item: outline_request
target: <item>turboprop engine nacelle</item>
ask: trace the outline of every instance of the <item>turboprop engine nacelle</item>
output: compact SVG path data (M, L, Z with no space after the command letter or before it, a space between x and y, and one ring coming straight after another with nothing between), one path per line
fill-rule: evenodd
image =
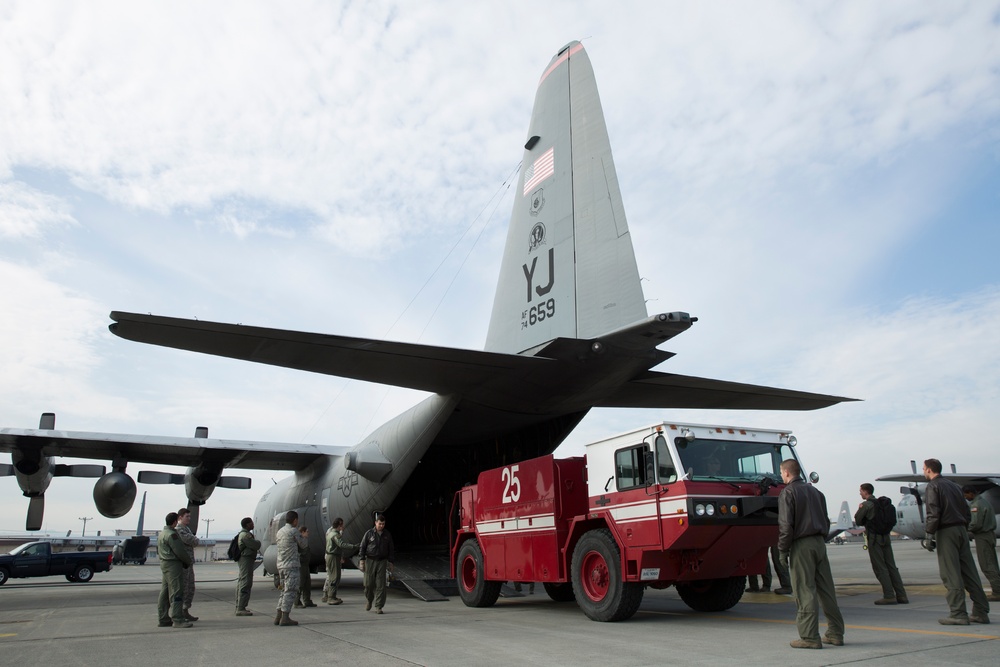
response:
M14 473L20 488L25 497L37 497L43 495L52 480L54 466L51 458L41 456L39 452L16 450L12 451L12 461Z
M110 518L118 518L127 514L133 505L137 491L135 481L126 473L119 471L113 471L102 476L95 485L93 492L94 502L99 512L104 516Z

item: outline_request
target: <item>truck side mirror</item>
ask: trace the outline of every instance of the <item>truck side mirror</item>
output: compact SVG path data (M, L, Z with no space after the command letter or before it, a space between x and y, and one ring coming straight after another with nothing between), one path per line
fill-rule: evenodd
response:
M644 481L647 488L653 485L655 480L655 469L653 453L647 449L644 453L645 480Z

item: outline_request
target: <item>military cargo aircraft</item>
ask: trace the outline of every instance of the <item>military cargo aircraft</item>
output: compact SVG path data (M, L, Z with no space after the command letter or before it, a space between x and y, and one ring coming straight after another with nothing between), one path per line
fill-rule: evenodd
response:
M192 508L204 503L216 487L246 487L248 480L221 475L228 468L284 470L295 473L266 490L253 516L265 550L265 567L273 568L273 533L285 511L295 509L310 529L314 564L321 565L323 534L337 515L345 519L345 537L355 543L369 525L372 510L389 508L399 549L445 546L451 494L486 469L552 452L593 407L812 410L855 399L652 371L674 354L657 348L698 321L686 312L647 313L593 68L581 43L574 41L559 50L544 70L538 85L484 351L228 324L113 311L110 332L128 340L425 391L432 395L379 427L355 445L342 447L209 439L204 431L189 439L57 431L44 422L39 430L0 429L0 450L13 453L12 472L31 504L28 527L41 525L41 500L52 475L98 475L94 501L104 516L121 516L131 507L136 487L124 466L133 462L190 466L185 475L140 471L139 482L183 483ZM55 455L111 460L113 472L62 469L51 462Z

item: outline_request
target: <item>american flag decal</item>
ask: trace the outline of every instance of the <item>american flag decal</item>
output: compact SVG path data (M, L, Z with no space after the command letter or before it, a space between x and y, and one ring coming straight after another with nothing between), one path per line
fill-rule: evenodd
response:
M524 178L523 195L527 195L533 188L554 173L554 147L551 147L539 157L529 166L525 172Z

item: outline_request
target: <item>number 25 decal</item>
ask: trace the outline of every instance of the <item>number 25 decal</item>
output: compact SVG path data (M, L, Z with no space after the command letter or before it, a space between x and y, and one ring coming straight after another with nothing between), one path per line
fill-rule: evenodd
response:
M519 465L512 466L503 468L501 474L501 478L505 483L502 499L502 503L518 502L521 490L520 481L516 475Z

